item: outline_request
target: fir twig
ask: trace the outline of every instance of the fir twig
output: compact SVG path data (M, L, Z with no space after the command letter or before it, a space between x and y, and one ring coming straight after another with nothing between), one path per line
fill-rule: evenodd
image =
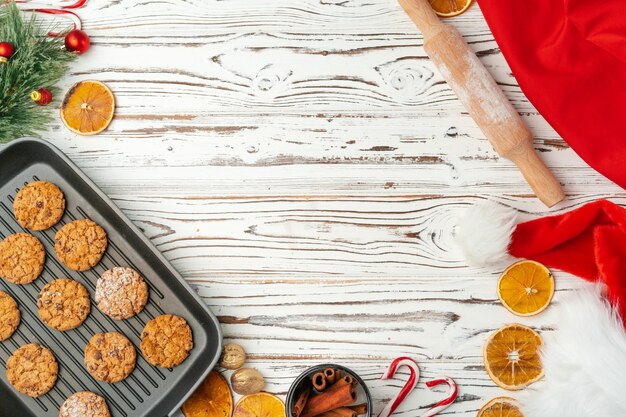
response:
M15 53L6 64L0 64L0 144L24 136L37 136L37 132L43 129L52 119L52 104L45 106L38 106L30 98L30 93L40 88L48 88L57 100L60 92L54 86L67 70L70 62L77 56L63 49L63 38L52 38L47 36L47 32L34 16L26 21L15 4L11 2L0 7L0 42L9 42L15 47Z

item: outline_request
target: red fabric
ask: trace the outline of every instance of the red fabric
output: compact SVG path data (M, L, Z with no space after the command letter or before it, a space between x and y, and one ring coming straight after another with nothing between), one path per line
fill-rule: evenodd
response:
M610 301L617 306L626 325L626 209L606 200L599 200L564 214L542 218L519 224L514 231L509 251L515 257L531 259L550 267L554 267L581 277L590 281L603 281L607 286L607 295Z
M477 0L501 50L526 96L560 135L589 165L622 187L626 189L626 138L622 128L625 119L626 99L626 0Z

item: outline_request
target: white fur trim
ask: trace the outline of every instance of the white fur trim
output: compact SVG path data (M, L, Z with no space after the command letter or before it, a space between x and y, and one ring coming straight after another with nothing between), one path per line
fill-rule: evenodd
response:
M544 346L542 354L542 360L545 372L544 380L529 389L527 394L520 399L525 417L611 417L626 416L626 332L622 323L617 314L602 297L602 288L598 285L590 285L589 289L584 289L563 300L561 307L560 321L555 333L544 336Z
M508 247L510 243L512 234L517 224L517 211L509 207L489 201L484 201L469 208L457 226L457 232L456 239L469 266L482 266L503 263L509 260Z

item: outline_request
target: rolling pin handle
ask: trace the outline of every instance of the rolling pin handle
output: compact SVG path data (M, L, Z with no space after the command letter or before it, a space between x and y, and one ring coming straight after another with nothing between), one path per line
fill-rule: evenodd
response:
M427 0L398 0L399 3L411 19L421 31L425 39L435 34L438 30L444 26L430 4Z
M564 199L565 195L559 182L541 159L533 147L531 141L526 142L521 142L519 146L513 149L503 156L512 161L518 168L538 198L548 207L552 207Z

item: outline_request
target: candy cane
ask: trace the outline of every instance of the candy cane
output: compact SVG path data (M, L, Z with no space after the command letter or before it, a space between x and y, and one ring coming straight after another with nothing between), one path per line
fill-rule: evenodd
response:
M458 390L456 382L451 378L444 376L442 376L426 382L427 387L432 388L438 385L447 384L449 388L447 398L439 402L432 407L424 414L420 417L431 417L437 414L450 406L456 399L458 394Z
M406 366L409 368L410 372L409 378L402 388L391 401L389 401L378 417L389 417L397 408L401 403L415 387L419 381L420 371L418 364L412 359L408 357L399 357L392 361L385 373L382 375L381 379L385 380L393 377L399 367Z

